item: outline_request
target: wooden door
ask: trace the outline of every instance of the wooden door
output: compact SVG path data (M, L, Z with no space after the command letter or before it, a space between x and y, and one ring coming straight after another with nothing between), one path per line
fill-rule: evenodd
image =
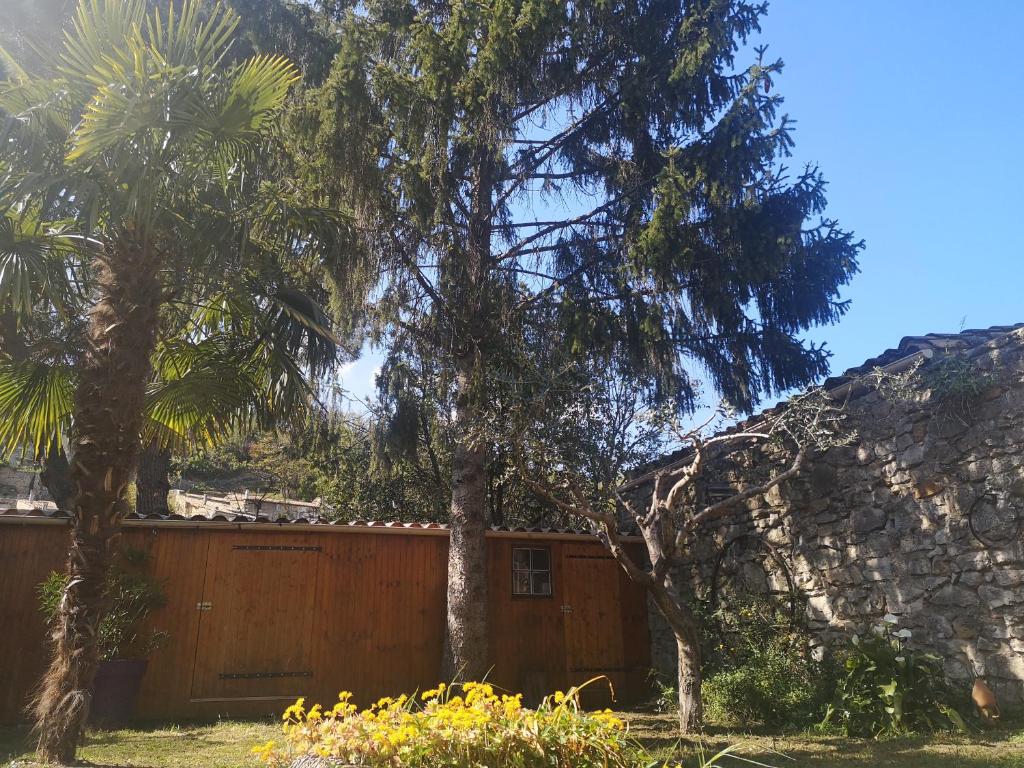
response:
M294 699L315 687L312 651L320 545L316 537L239 534L224 534L210 542L202 600L197 606L201 616L192 686L192 701L212 701Z
M563 611L565 622L566 665L570 685L578 685L592 678L606 676L616 688L623 678L625 663L623 645L619 567L613 557L591 545L567 544L563 550ZM602 682L592 684L584 697L584 704L596 707L608 699L608 685Z

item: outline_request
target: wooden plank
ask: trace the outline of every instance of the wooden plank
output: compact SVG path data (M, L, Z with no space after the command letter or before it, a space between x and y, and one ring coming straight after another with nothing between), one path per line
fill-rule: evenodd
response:
M517 542L513 540L491 540L489 544L489 614L490 634L489 651L493 667L489 680L509 691L522 692L531 703L554 690L565 687L565 636L561 609L563 582L559 542ZM522 597L512 595L512 549L517 546L542 546L550 548L552 571L552 595L543 597Z
M151 616L147 624L151 629L167 631L167 643L152 654L143 682L137 711L140 718L164 718L189 716L192 672L197 652L197 638L200 615L195 605L202 600L209 535L197 530L173 530L164 528L147 531L133 529L124 535L126 545L141 548L149 553L152 573L162 584L167 600L166 605Z
M68 527L44 526L0 527L0 613L5 629L0 635L0 722L18 722L26 719L29 700L45 671L49 655L49 645L45 623L39 608L37 589L50 572L63 570L69 541Z
M313 535L264 534L257 539L247 534L226 534L210 540L203 600L211 608L201 612L198 636L199 651L192 680L192 701L264 698L281 701L309 693L313 686L315 673L311 642L320 544Z
M565 604L571 608L565 619L566 666L570 685L579 685L596 677L606 677L614 688L622 687L626 677L620 598L619 565L605 550L588 545L570 544L563 548L565 574ZM611 701L607 684L593 683L582 699L587 706L600 706Z
M322 535L315 530L263 526L245 529L186 525L143 526L137 522L126 529L123 543L150 551L155 575L166 583L168 604L151 618L152 626L170 631L168 644L153 655L143 686L139 714L150 719L279 713L289 697L300 693L330 704L341 689L353 690L359 703L368 704L378 697L430 687L439 681L445 622L447 539L442 536L359 531L358 535ZM536 697L569 685L569 668L589 665L567 659L567 638L573 641L576 655L623 656L622 666L637 671L648 663L644 596L610 561L564 557L568 554L604 556L597 541L505 536L488 538L491 682ZM50 570L62 567L69 529L54 525L0 525L0 613L13 629L0 637L0 720L17 719L46 662L45 635L34 590ZM551 550L552 596L519 599L512 595L511 551L514 546L547 547ZM578 639L560 609L576 594L584 605L597 605L598 618L589 638ZM310 668L314 677L221 681L220 673L303 671ZM320 546L319 554L268 550L234 551L233 546ZM226 662L258 662L261 669L227 668ZM619 602L608 602L612 593L601 580L616 582ZM193 698L239 697L233 701L196 702ZM199 602L212 602L212 612L196 611Z

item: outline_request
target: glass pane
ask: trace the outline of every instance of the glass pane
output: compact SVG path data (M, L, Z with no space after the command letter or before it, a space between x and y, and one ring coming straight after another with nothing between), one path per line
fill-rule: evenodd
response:
M519 595L526 595L531 594L530 589L530 573L523 571L517 571L513 573L513 593Z
M514 570L529 570L530 566L530 550L525 548L514 548L512 552L512 566Z
M536 572L532 574L533 595L551 595L551 581L549 572Z
M532 549L532 569L536 571L550 571L550 564L549 551L546 549Z

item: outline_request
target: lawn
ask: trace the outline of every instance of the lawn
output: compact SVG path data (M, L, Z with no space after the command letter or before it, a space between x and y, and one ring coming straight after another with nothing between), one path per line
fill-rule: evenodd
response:
M771 736L716 732L707 738L705 749L714 750L738 741L747 745L742 757L781 767L806 768L845 768L855 766L870 766L880 768L1024 768L1024 729L1002 728L971 738L956 736L924 737L877 741L818 736ZM144 727L136 730L91 733L79 755L93 765L141 768L255 768L258 764L248 752L253 745L268 740L279 732L276 723L226 721L213 724ZM674 722L671 716L628 713L631 730L657 758L680 756L673 733ZM30 743L25 729L0 728L0 766L30 758ZM687 768L696 765L696 748L687 745L680 753ZM742 768L752 763L730 760L721 765Z

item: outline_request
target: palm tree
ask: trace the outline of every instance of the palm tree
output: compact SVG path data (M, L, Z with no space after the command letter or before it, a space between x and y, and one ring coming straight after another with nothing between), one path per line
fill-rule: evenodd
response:
M98 662L96 630L104 609L104 584L139 451L165 303L196 300L257 264L261 273L275 251L295 255L292 273L311 263L337 262L345 228L344 219L299 204L298 192L284 183L273 152L273 127L297 71L281 57L262 56L227 66L224 59L238 19L220 6L200 15L197 0L150 12L146 0L82 0L62 46L49 57L46 76L29 75L12 61L4 62L10 79L0 84L0 135L6 150L0 160L0 208L17 221L29 222L49 253L59 253L59 243L69 242L88 292L89 304L72 396L72 528L68 566L69 582L53 632L53 657L35 705L41 760L64 764L72 762L89 707L90 689ZM57 387L57 377L25 379L25 386Z
M222 293L197 310L173 335L161 334L152 361L152 376L146 392L141 440L144 447L137 465L135 510L140 514L166 512L171 453L214 444L234 432L303 426L319 403L320 383L340 359L341 352L328 317L315 299L295 289L268 298L255 286L227 301ZM47 485L61 509L69 508L53 491L71 473L61 444L72 431L72 395L77 383L77 360L65 344L51 337L39 342L39 329L30 323L22 331L17 360L0 348L0 458L21 449L23 454L43 458ZM59 336L67 339L74 332L65 324ZM6 308L0 299L0 313Z

